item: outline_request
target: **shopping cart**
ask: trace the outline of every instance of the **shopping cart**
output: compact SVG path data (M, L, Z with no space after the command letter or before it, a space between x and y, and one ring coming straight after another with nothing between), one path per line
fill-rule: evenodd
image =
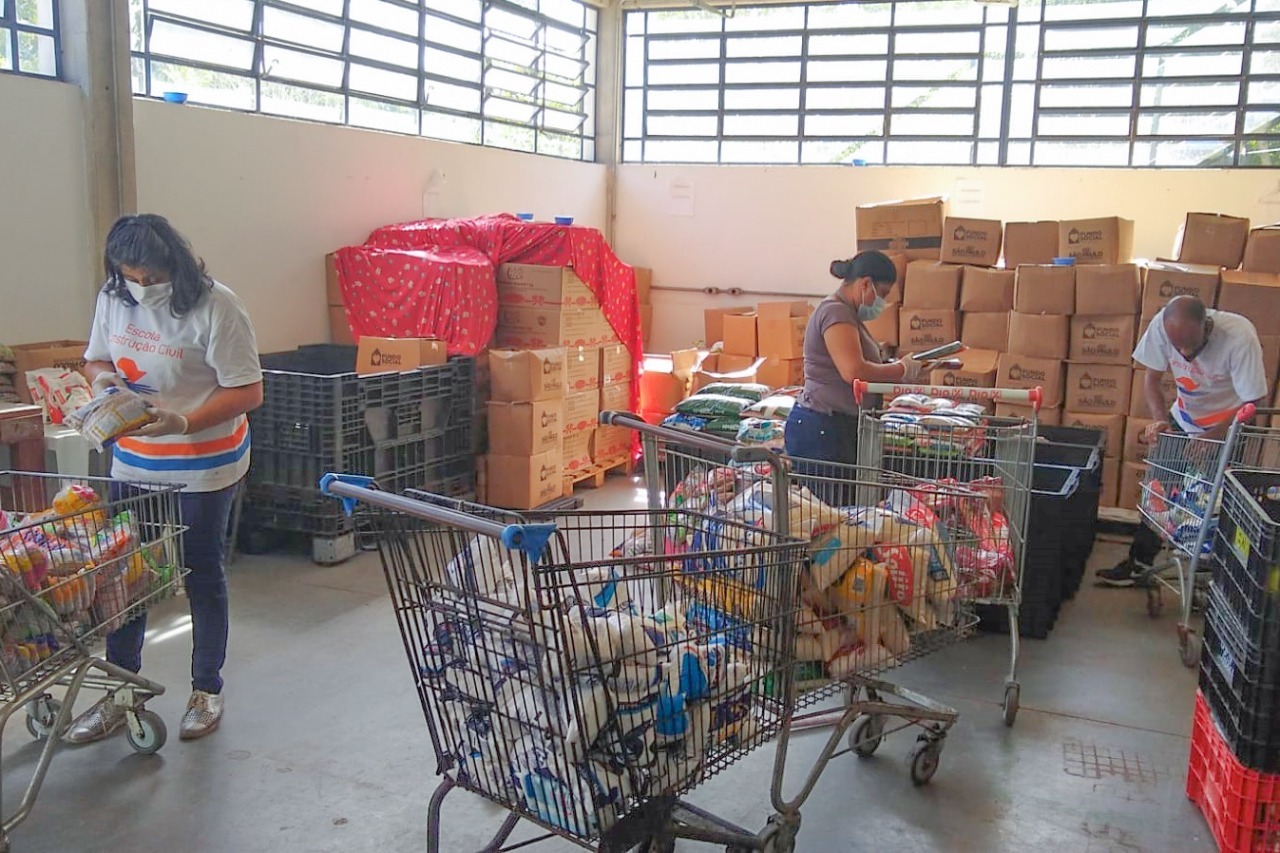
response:
M0 824L0 852L9 850L9 833L30 814L79 694L84 689L105 691L126 710L126 738L136 753L153 754L165 744L166 730L161 718L144 707L148 700L165 692L163 686L94 656L96 642L174 593L184 574L181 539L182 527L176 486L125 484L98 478L73 478L22 472L0 472L0 732L14 713L25 708L27 732L44 742L32 778L16 810Z
M1224 477L1228 468L1280 471L1280 430L1254 423L1259 416L1274 414L1277 410L1261 410L1250 404L1238 411L1224 440L1207 439L1178 432L1161 433L1148 453L1140 486L1139 511L1144 523L1160 537L1163 547L1161 556L1143 570L1140 580L1148 584L1147 610L1154 619L1163 613L1165 589L1177 595L1181 606L1177 628L1180 658L1187 668L1199 665L1202 639L1191 624L1192 611L1203 606L1209 571L1200 569L1203 558L1210 554L1217 524Z
M926 784L937 770L945 738L958 717L956 710L876 676L890 669L938 651L971 634L977 622L971 603L975 588L955 575L955 550L978 546L975 536L943 529L942 517L961 512L980 515L989 504L989 492L928 482L882 468L787 459L771 454L768 464L745 466L734 461L735 443L711 436L650 425L631 413L603 412L602 423L630 428L642 434L649 507L699 511L797 536L807 542L807 563L797 575L801 603L797 622L795 711L791 731L832 726L826 743L800 791L780 812L796 815L829 762L849 752L870 757L890 733L911 727L922 729L910 754L910 776L916 785ZM784 767L777 764L775 785L781 788ZM821 703L837 696L842 700L835 709ZM784 756L790 731L779 738Z
M537 840L555 837L607 851L672 851L677 837L719 844L732 851L791 852L798 821L771 820L761 833L750 832L679 801L681 796L790 727L795 618L794 574L804 555L804 543L765 530L691 511L564 512L516 514L416 491L397 494L381 491L367 478L330 474L320 485L324 493L344 500L362 528L373 532L442 778L428 809L428 851L440 850L440 810L447 793L460 786L510 811L486 850L503 850L508 838L522 818L546 830ZM764 458L744 449L739 461Z
M939 483L963 484L988 495L987 513L966 525L976 541L956 544L955 559L958 571L973 578L973 604L1007 608L1010 643L1010 665L1003 696L1003 718L1006 725L1013 726L1020 704L1020 684L1016 678L1019 655L1019 611L1026 560L1027 527L1032 489L1037 424L1036 417L1043 395L1039 387L1027 390L854 382L855 397L860 406L870 393L892 403L900 395L915 395L988 407L999 402L1030 407L1032 418L986 417L953 419L950 414L922 414L916 419L878 410L863 410L858 433L860 463Z

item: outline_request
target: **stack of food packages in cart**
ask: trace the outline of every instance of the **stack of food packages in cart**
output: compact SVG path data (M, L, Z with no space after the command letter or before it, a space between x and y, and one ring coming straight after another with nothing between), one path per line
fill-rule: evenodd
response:
M137 517L138 508L114 507L93 487L83 483L70 483L57 492L46 508L28 514L0 506L0 660L9 679L16 678L56 654L68 639L82 637L96 628L107 632L118 626L130 605L169 583L174 569L162 541L167 532L151 530L151 544L143 538L144 520ZM30 482L43 486L43 482L30 477Z

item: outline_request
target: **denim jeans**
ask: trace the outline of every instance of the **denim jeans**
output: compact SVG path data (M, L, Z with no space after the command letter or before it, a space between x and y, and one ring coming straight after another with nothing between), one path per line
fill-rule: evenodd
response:
M855 415L841 413L825 414L795 404L787 421L785 436L785 449L792 462L792 470L797 482L806 486L822 500L835 506L853 505L851 474L838 465L855 465L857 458L857 419Z
M184 582L192 619L192 689L216 694L221 692L223 683L220 673L225 661L228 633L228 596L225 570L226 534L236 490L235 486L220 491L203 493L184 492L179 495L182 521L188 528L182 539L186 567L190 570ZM132 672L140 672L142 664L142 649L147 620L146 613L107 636L107 660Z

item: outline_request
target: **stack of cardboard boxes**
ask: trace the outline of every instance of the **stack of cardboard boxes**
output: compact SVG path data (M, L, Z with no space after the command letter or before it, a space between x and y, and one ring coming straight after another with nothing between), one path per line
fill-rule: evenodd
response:
M722 352L702 358L694 386L716 381L755 382L775 388L803 385L803 352L805 331L812 307L806 300L760 303L753 308L723 309L707 312L707 333L709 341L719 321L723 345Z
M567 365L565 348L549 348L537 350L492 350L489 354L492 398L487 406L489 455L484 459L485 486L484 499L488 504L513 509L530 509L564 495L563 466L565 439Z

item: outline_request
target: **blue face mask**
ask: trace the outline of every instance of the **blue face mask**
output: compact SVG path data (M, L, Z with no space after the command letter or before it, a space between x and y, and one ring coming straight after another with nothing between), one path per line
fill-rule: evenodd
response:
M869 322L878 318L884 310L887 304L885 299L877 295L872 305L868 306L863 305L858 307L858 318L864 322Z

